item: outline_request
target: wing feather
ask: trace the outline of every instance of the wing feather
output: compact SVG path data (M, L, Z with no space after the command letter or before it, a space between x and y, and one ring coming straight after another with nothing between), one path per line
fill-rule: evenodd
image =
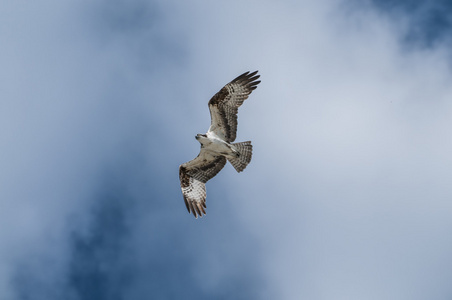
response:
M260 75L256 75L258 71L253 72L246 72L236 78L226 85L210 99L208 104L209 106L211 117L211 124L209 131L213 132L218 136L224 140L231 143L236 139L237 125L237 117L238 109L249 96L256 87L261 82L256 80L261 76Z
M216 175L226 164L226 158L223 156L216 156L208 152L201 149L200 154L194 159L179 166L179 174L182 192L187 209L190 212L196 217L206 214L205 207L206 209L206 192L205 183Z

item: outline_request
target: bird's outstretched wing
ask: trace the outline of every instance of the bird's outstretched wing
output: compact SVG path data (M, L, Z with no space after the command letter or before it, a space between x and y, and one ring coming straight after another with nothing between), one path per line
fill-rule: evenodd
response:
M248 97L251 92L256 88L260 81L256 81L261 75L256 75L258 71L256 71L251 73L247 72L239 76L226 85L210 99L208 104L209 106L211 117L211 124L209 131L213 132L222 139L230 143L236 139L237 123L237 117L238 109Z
M216 175L226 164L226 158L223 156L216 156L208 152L201 148L199 155L194 159L179 166L179 174L182 192L187 209L189 212L193 213L196 218L205 214L206 202L206 192L205 183Z

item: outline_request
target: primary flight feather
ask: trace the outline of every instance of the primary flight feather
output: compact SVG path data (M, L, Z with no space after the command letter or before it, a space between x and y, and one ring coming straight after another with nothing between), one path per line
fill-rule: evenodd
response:
M198 134L195 138L201 143L201 149L199 155L194 159L179 166L179 174L182 192L187 209L190 212L196 217L206 215L206 192L205 183L216 175L225 165L227 159L239 173L243 171L250 162L252 154L252 146L250 141L235 143L237 128L237 117L238 109L260 82L256 80L260 77L256 71L251 73L249 72L244 73L227 84L211 98L208 104L211 117L211 125L206 134Z

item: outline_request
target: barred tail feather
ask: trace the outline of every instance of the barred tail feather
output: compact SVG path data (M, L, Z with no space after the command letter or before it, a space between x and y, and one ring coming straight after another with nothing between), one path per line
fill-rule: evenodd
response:
M228 157L229 162L233 165L237 172L239 172L243 171L250 162L251 161L252 153L252 148L251 141L247 141L245 142L235 143L231 144L236 148L239 153L239 157L233 158Z

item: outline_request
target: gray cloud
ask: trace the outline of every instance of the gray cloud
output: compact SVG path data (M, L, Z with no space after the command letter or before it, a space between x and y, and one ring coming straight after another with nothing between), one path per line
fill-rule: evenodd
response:
M380 0L378 1L371 1L374 6L395 19L402 19L406 22L407 30L405 37L405 41L409 44L413 44L419 47L433 47L446 42L450 43L449 33L451 28L451 5L449 1L408 1L402 1Z
M451 141L447 138L450 125L451 73L446 60L451 55L444 41L427 48L405 47L406 28L402 24L375 12L374 7L354 6L344 2L232 2L226 5L194 1L181 3L133 1L57 4L46 2L25 7L13 3L2 12L1 77L0 144L2 151L0 186L1 209L0 291L5 299L143 299L143 295L166 298L300 299L405 299L446 298L450 293L450 217ZM199 147L193 136L208 129L209 117L206 101L226 82L242 71L260 69L263 81L240 111L238 140L252 140L255 147L252 165L238 176L229 166L208 184L208 217L196 221L187 215L178 186L177 165L196 156Z

